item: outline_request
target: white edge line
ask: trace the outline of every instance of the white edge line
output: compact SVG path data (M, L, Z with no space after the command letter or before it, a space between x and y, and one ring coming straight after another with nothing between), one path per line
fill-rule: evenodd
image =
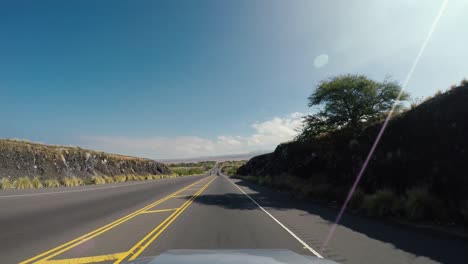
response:
M224 177L236 187L254 203L264 212L270 217L277 223L292 236L299 242L303 245L305 249L307 249L319 258L323 258L323 256L321 255L315 250L311 247L295 234L288 228L277 219L261 206L249 195L235 183L228 178L227 176L223 175L223 177Z
M30 194L26 194L8 195L0 196L0 199L3 198L24 197L31 196L49 195L53 194L70 193L81 192L99 190L114 188L118 188L125 187L142 184L148 183L152 183L150 182L142 181L142 182L120 185L115 185L98 188L85 189L79 190L59 191L54 192L34 193ZM163 182L161 181L173 180L171 179L160 179L153 182L154 183Z

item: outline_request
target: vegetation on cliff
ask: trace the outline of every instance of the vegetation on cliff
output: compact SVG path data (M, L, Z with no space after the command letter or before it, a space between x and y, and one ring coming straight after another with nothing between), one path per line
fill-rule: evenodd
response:
M363 212L371 216L447 224L458 223L468 224L468 141L466 136L468 132L468 82L463 81L460 85L452 88L408 109L400 112L391 119L381 140L373 155L349 206L351 210ZM273 153L254 157L236 172L249 179L281 189L293 190L302 196L318 200L339 204L343 202L361 167L382 125L381 117L363 122L355 129L345 124L341 124L321 133L307 135L307 131L293 141L279 145Z

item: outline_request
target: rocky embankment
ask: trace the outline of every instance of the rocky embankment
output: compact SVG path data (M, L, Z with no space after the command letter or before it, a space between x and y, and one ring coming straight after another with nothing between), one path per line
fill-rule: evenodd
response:
M390 122L364 174L351 207L384 217L392 216L424 221L447 223L458 223L463 222L468 225L468 83L465 81L460 85L434 97L393 118ZM348 134L337 131L317 139L301 142L295 141L279 145L273 153L254 157L237 171L239 175L245 175L279 188L293 189L313 198L341 204L357 175L382 125L379 123L366 127L357 138L353 138Z
M37 176L42 179L54 178L58 178L66 176L76 176L84 179L88 179L94 175L110 176L131 174L138 175L149 175L170 174L172 173L166 165L153 160L119 155L112 154L73 147L47 145L22 141L10 140L0 140L0 178L7 177L13 180L25 176L33 177Z

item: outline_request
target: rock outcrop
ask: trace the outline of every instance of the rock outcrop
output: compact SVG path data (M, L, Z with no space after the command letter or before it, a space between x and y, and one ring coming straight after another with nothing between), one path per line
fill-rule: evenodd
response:
M9 177L13 179L23 176L38 176L41 178L54 178L66 176L77 176L83 178L88 178L94 175L106 175L110 176L122 174L127 174L146 175L171 174L170 169L165 165L153 160L112 154L83 149L76 147L70 147L47 145L23 141L11 140L0 140L0 177Z

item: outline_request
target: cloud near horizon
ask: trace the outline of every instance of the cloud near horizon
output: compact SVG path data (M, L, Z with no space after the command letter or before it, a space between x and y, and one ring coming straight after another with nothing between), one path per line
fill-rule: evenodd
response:
M214 138L206 138L195 136L165 137L154 137L138 138L122 136L87 136L81 138L82 143L89 148L110 152L143 157L158 159L189 158L207 156L212 156L248 153L258 151L271 151L279 144L293 139L297 134L302 125L302 113L296 112L283 117L275 117L269 120L252 124L254 133L248 136L220 135Z

